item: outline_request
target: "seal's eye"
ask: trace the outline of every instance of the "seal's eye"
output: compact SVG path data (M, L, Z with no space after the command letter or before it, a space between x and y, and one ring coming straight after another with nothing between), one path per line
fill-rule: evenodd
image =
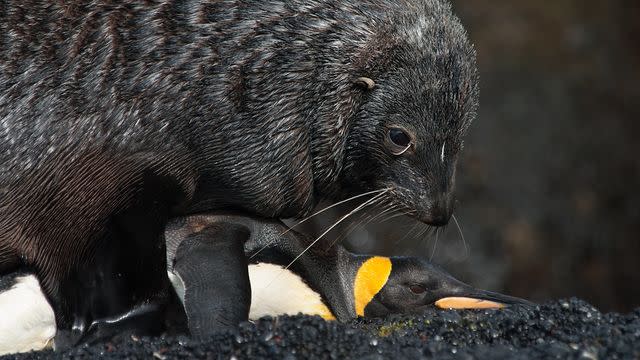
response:
M389 130L389 136L392 142L400 147L406 147L410 145L411 140L409 136L404 130L397 128L393 128Z
M401 155L406 152L410 148L412 144L412 140L410 136L403 128L393 127L388 129L388 135L389 145L391 152L395 155Z
M417 295L422 294L425 292L426 292L426 288L424 286L416 284L412 284L414 285L410 285L409 289L410 287L411 292Z

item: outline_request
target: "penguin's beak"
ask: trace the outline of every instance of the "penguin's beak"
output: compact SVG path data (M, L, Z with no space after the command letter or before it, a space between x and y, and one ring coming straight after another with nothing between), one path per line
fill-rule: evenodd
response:
M526 300L495 293L487 292L482 294L470 294L467 296L452 296L441 298L434 303L435 306L442 309L500 309L512 305L520 305L531 306L534 304Z
M516 305L533 306L534 304L526 300L519 298L479 289L470 286L456 280L450 289L444 288L438 291L440 296L434 303L435 306L442 309L500 309L512 305Z
M443 298L435 302L436 306L442 309L497 309L502 308L506 306L504 303L481 299L468 297L446 297L448 298Z

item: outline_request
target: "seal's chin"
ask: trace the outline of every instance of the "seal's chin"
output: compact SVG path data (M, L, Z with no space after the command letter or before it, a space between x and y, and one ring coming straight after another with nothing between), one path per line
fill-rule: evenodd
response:
M428 212L422 211L417 211L413 217L417 220L428 225L436 227L440 227L444 226L448 224L451 218L451 213L443 211Z
M450 217L449 215L445 215L439 214L427 218L422 220L425 223L432 226L439 227L447 225L449 223Z

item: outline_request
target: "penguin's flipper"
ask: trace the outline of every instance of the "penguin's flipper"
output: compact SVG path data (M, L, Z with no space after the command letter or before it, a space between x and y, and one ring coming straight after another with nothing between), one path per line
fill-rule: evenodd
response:
M171 259L171 252L169 256L169 274L175 287L177 281L176 290L182 301L187 318L188 327L192 336L202 338L216 331L236 328L237 324L248 319L251 297L251 290L248 272L248 264L244 251L244 243L250 236L249 230L244 226L222 222L212 224L199 231L187 235L178 245L175 252L175 258Z
M121 338L131 335L159 335L164 329L165 305L158 302L146 302L134 307L125 313L95 320L91 324L75 343L70 342L73 337L73 330L71 334L60 331L60 335L55 338L55 349L58 350L64 349L70 346L82 346L86 344L90 345L110 339Z

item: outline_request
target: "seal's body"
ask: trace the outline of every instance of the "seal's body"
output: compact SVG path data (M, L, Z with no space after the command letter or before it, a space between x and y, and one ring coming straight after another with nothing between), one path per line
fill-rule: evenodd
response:
M396 206L422 221L439 225L450 217L456 159L465 130L473 117L478 97L474 53L459 22L441 0L369 0L356 2L341 0L294 0L114 2L100 0L55 2L35 1L4 1L0 7L0 273L25 265L35 269L63 327L82 328L96 318L112 316L136 303L153 301L168 290L161 235L168 218L206 210L233 209L268 217L303 216L321 199L335 200L372 190L387 189L375 200ZM135 295L101 303L94 299L119 292ZM248 278L236 268L219 269L222 273L238 274L237 283L248 283ZM223 250L230 257L237 256L237 249Z

